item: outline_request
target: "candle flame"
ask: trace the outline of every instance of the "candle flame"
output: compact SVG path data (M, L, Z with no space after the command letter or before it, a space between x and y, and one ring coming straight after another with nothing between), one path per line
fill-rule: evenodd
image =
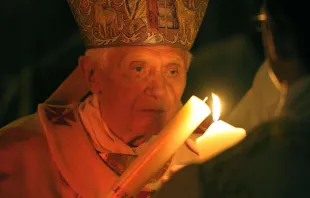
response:
M218 96L212 93L212 97L213 101L212 110L213 121L215 121L219 120L221 112L221 107L220 100Z

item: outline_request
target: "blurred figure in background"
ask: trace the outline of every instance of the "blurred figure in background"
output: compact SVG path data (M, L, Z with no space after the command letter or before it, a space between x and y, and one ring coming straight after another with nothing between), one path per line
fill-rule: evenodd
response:
M295 66L300 63L295 62L299 59L297 48L297 43L296 39L293 39L291 35L295 34L288 23L285 18L279 18L283 15L278 15L276 19L277 23L277 30L273 30L271 34L271 27L266 27L266 23L262 21L266 21L266 15L263 8L263 13L257 17L259 21L263 22L262 31L265 50L265 55L266 59L256 74L251 88L232 112L227 119L228 122L235 126L244 128L248 130L252 129L258 125L280 115L280 113L287 98L287 86L291 85L305 75L307 75L306 66ZM276 38L275 42L272 38ZM296 12L293 9L292 12ZM299 46L303 48L305 46ZM291 92L290 95L294 95Z
M294 1L284 0L265 0L263 7L263 12L260 16L262 23L263 38L266 55L266 63L258 73L270 80L267 83L262 77L259 92L251 96L249 91L247 100L242 108L250 110L244 113L240 107L238 111L245 114L241 118L235 112L235 120L239 119L237 126L246 126L249 135L237 145L201 165L193 165L186 167L175 174L171 179L158 193L156 197L189 197L193 198L204 197L255 197L259 198L278 197L310 197L309 183L310 171L309 172L310 161L309 156L310 148L309 144L310 136L309 132L310 124L310 63L309 59L310 33L305 23L309 18L306 2L300 0ZM264 98L268 105L256 106L265 101L256 100L255 96ZM254 116L250 120L245 116ZM266 113L255 115L261 111ZM272 102L268 103L269 96ZM274 106L270 109L266 108Z

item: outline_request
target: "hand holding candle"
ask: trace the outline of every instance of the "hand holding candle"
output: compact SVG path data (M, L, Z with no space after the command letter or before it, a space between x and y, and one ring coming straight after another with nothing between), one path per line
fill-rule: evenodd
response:
M219 120L221 108L219 97L212 93L213 103L213 118L214 122L210 126L205 132L205 133L196 140L196 146L199 153L199 162L205 161L215 156L229 148L240 142L246 135L246 131L241 128L236 128L229 124L223 121Z
M105 197L111 198L122 197L133 197L145 186L155 173L157 173L173 155L176 151L200 124L211 112L211 111L206 103L193 95L189 100L170 122L166 126L159 134L158 136L146 149L131 165L121 176L112 193Z

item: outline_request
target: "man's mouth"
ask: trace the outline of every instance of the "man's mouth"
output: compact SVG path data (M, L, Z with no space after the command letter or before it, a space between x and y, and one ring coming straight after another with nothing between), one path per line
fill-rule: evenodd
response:
M166 114L167 112L166 110L156 109L146 109L142 110L139 110L139 111L141 114L150 115L162 116Z

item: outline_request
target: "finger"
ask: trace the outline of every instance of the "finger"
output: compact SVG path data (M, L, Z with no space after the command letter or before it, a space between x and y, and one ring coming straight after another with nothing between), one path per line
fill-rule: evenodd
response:
M169 180L169 176L164 176L160 179L161 183L165 183Z
M175 166L171 167L170 172L173 174L178 171L184 167L184 165L173 165Z
M190 150L194 153L199 156L199 152L194 141L190 139L187 139L185 143L185 144L189 150Z

